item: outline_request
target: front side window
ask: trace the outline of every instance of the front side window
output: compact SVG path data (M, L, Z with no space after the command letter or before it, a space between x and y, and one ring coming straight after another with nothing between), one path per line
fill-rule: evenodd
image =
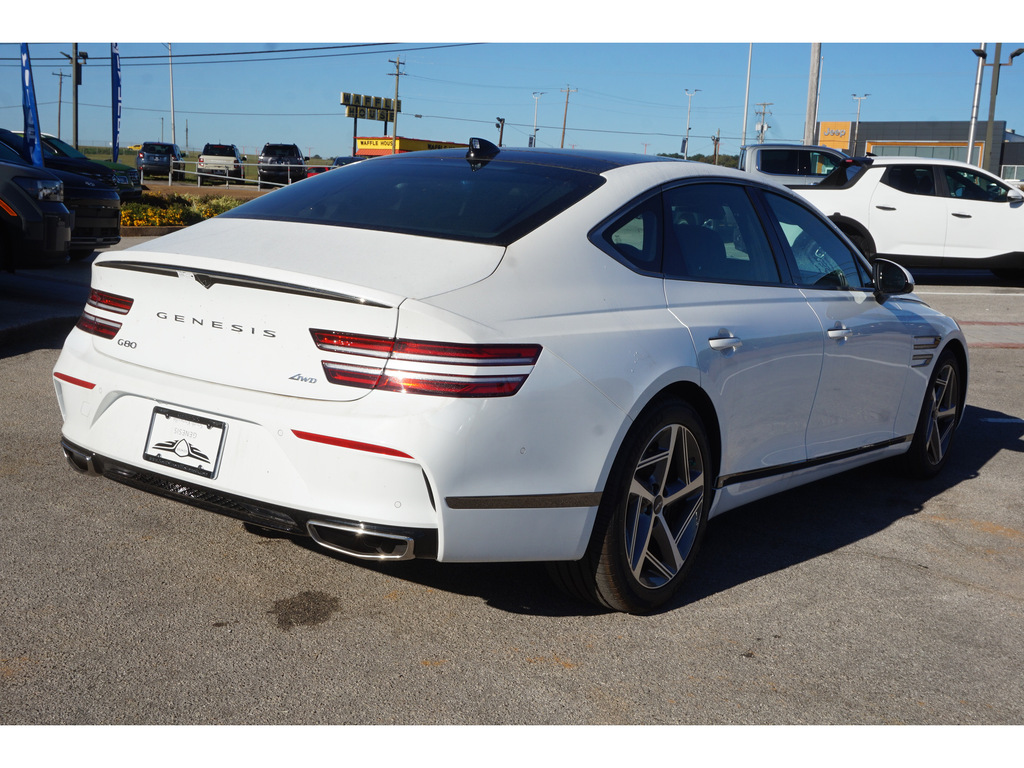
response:
M967 169L947 167L943 169L949 197L990 202L1007 202L1008 187L999 183L994 179Z
M795 279L798 285L819 288L866 288L870 286L870 280L866 270L850 249L823 219L808 209L794 201L772 193L765 193L765 199L777 219L783 237L790 250L796 269Z
M780 279L778 268L761 223L743 186L721 183L694 183L666 190L664 197L666 227L664 257L664 272L667 277L750 283L778 283Z

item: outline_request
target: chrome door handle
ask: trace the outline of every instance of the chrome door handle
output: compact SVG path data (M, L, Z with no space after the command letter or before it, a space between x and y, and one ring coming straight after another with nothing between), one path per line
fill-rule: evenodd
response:
M710 348L720 351L726 351L736 349L742 346L742 340L731 335L723 335L716 337L712 337L708 339Z
M852 331L838 322L835 327L827 331L828 338L841 342L852 336Z

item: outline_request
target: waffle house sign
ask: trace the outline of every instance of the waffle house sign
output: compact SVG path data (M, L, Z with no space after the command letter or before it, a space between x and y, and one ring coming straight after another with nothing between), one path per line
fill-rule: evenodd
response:
M401 100L394 100L390 98L370 96L345 92L341 92L340 104L346 107L346 117L375 120L386 122L394 122L396 112L401 112Z
M465 143L438 141L400 137L359 137L355 139L356 148L355 155L360 156L375 156L388 154L401 153L439 149L459 148L468 147Z

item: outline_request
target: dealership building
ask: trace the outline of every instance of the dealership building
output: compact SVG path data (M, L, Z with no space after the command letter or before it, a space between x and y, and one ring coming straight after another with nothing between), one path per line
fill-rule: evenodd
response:
M904 155L968 161L967 147L970 136L970 121L929 122L902 122L894 121L864 122L823 121L818 123L818 144L839 149L852 155L872 154L878 156ZM1007 128L1005 121L994 121L992 125L992 155L986 169L1006 179L1024 179L1024 137ZM986 152L988 121L979 119L975 125L973 145L970 162L982 168Z

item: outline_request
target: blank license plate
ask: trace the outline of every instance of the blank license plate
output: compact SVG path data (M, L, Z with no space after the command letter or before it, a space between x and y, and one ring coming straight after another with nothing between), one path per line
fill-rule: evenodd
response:
M184 413L161 407L154 407L143 457L145 460L209 478L215 477L218 470L227 426L224 422Z

